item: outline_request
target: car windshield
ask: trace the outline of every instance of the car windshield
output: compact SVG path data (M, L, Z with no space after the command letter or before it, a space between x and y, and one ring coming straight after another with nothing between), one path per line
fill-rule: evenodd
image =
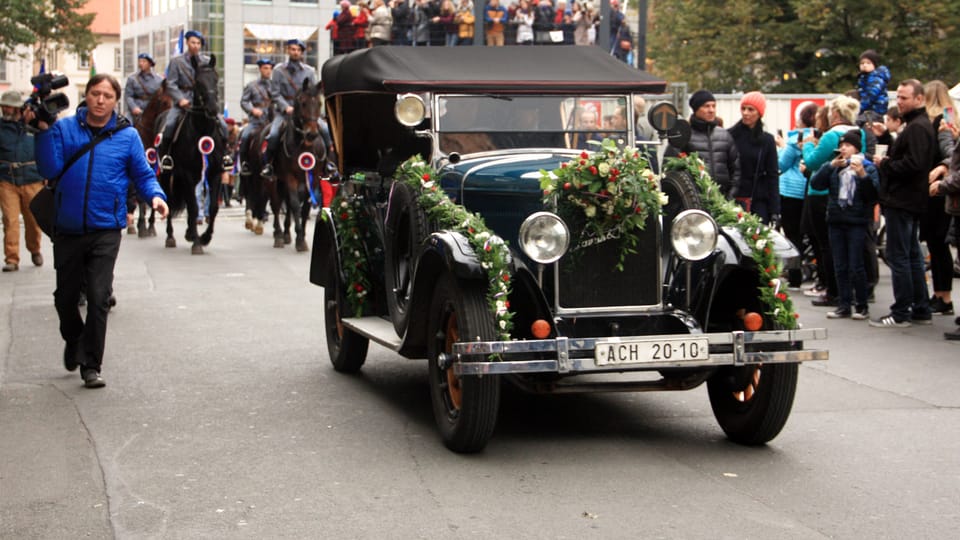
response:
M597 149L595 143L607 138L627 140L628 130L626 96L527 96L477 95L438 96L438 118L437 123L440 150L444 153L466 153L519 148L546 148Z

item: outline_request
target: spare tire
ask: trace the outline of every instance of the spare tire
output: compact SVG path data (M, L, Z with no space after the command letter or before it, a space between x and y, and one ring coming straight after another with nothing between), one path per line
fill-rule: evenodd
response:
M662 178L661 189L668 197L668 203L662 207L663 244L664 254L668 254L671 249L669 241L673 219L681 212L690 209L702 209L703 205L699 191L695 182L689 172L672 170L665 173Z
M428 234L428 219L419 204L419 195L414 188L400 182L393 182L385 223L384 238L384 248L385 260L384 264L387 305L389 314L398 336L404 335L409 317L409 308L412 292L413 278L424 241Z

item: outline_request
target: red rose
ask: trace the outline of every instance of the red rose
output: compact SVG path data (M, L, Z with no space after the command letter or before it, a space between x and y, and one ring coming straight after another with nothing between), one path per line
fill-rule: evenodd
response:
M430 174L428 173L424 173L422 176L423 181L425 181L425 182L430 180Z
M340 214L341 221L342 220L346 220L349 218L349 214L346 212L344 212Z
M740 212L737 215L738 220L743 218L743 214L744 213Z
M509 282L510 280L510 275L508 274L503 274L502 276L502 280L505 282Z
M510 303L507 299L507 301L505 301L505 306L508 310L510 307Z
M585 151L581 153L580 157L585 160L588 159L589 156L587 152L586 153Z
M770 254L771 252L770 248L769 247L765 247L764 249L764 253L766 254Z
M682 151L679 155L679 157L684 158L686 158L687 157L687 153L683 152Z
M782 293L782 292L777 294L777 298L782 301L786 301L787 297L786 293Z
M774 281L770 281L768 285L769 287L774 288L776 285Z
M354 286L355 291L357 292L361 292L365 289L364 288L360 283L355 283Z
M569 190L571 187L571 183L569 182L565 182L563 185L563 189L565 190Z
M596 175L598 174L597 168L596 167L591 165L589 168L591 174Z
M793 316L795 319L799 319L799 314L797 313L793 313Z
M582 165L586 165L586 161L584 160L580 160L579 163L582 167Z
M567 168L567 166L568 166L566 162L565 162L561 164L561 168Z
M475 233L475 230L471 227L470 227L467 229L469 234L471 234L471 235Z
M611 176L615 176L619 175L620 171L619 170L615 168L611 168L610 172Z

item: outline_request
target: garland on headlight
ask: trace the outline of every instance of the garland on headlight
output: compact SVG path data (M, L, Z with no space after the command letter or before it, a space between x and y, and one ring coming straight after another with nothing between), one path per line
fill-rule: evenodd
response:
M508 297L512 289L509 267L510 254L506 242L496 235L486 225L480 216L467 210L461 205L454 203L439 186L439 174L418 155L411 158L399 166L394 175L395 180L403 182L418 192L420 206L429 219L441 229L460 233L467 238L488 278L487 301L496 321L498 335L500 340L511 340L510 333L513 327L512 319L514 314L510 310Z
M768 308L767 314L786 329L796 328L799 315L794 311L792 303L781 277L782 270L781 263L773 253L770 227L762 223L759 217L746 211L734 202L724 197L718 184L713 181L707 171L704 163L695 152L689 155L681 153L679 158L665 158L664 169L690 172L697 185L706 211L711 214L720 226L729 226L737 228L751 249L751 255L757 266L760 279L759 291L761 300Z

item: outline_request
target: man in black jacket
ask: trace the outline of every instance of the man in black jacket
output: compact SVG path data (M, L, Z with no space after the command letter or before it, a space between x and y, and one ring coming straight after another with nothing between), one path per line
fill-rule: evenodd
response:
M880 160L881 181L879 195L886 223L886 245L885 258L891 269L894 298L890 314L869 322L871 326L883 328L908 327L911 323L931 324L931 313L925 278L924 258L919 243L919 217L927 208L928 186L928 174L937 162L937 138L926 111L923 85L918 80L910 79L900 83L897 90L897 102L899 111L906 124L886 158Z
M720 187L722 193L730 199L735 198L740 181L739 154L733 138L728 131L718 125L716 110L716 99L709 91L701 89L692 94L689 103L693 114L690 118L691 134L689 142L682 148L674 149L677 151L687 153L697 152L699 156L704 162L711 177Z

